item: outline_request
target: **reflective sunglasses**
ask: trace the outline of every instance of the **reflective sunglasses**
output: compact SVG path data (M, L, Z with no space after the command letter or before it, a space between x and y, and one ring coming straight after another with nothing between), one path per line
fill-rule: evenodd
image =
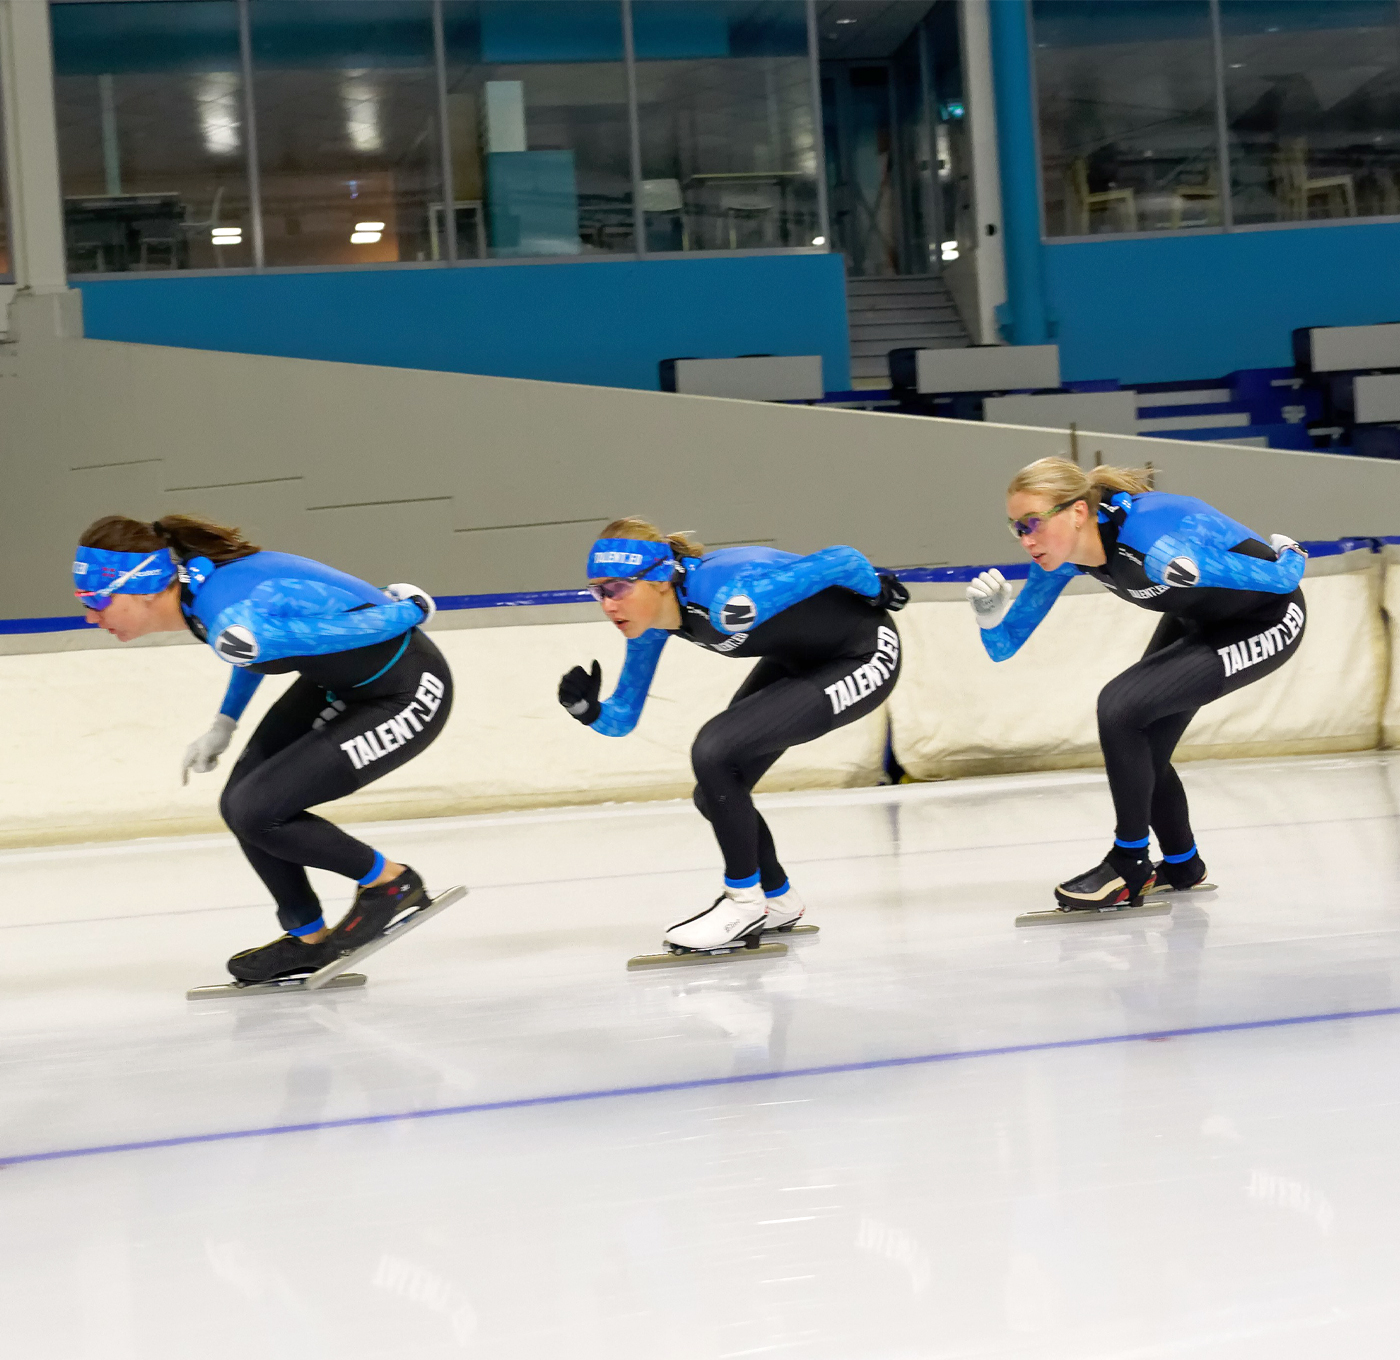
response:
M622 600L633 592L637 577L609 579L590 583L587 588L594 599L600 603L606 600Z
M1048 520L1076 503L1085 499L1081 496L1056 505L1042 513L1030 515L1023 519L1008 519L1009 532L1017 539L1038 533Z
M605 600L620 600L626 598L633 592L636 582L660 565L660 561L653 561L632 576L623 578L610 578L590 583L587 588L594 599L600 603Z
M111 603L111 595L103 593L79 591L75 590L74 594L85 609L90 609L100 612L106 609Z

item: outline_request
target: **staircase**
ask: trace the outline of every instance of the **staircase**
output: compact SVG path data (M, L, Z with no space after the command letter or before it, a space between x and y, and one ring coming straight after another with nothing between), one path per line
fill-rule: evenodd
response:
M852 388L857 389L887 389L890 385L887 357L890 351L899 348L962 348L971 342L952 300L941 278L933 274L874 278L847 278L848 314L852 360Z

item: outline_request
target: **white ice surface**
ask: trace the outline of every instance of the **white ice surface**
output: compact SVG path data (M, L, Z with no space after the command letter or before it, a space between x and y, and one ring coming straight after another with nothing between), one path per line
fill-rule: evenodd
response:
M681 803L386 825L371 838L438 886L470 884L467 901L369 962L366 991L187 1004L185 987L220 980L225 956L275 933L259 886L227 838L160 841L0 854L0 1300L0 1355L26 1360L437 1360L627 1360L1194 1357L1392 1357L1398 1349L1395 1226L1400 1220L1400 1014L1061 1047L1067 1041L1398 1007L1397 757L1368 756L1186 767L1201 845L1220 893L1186 900L1169 917L1016 931L1015 913L1048 905L1050 885L1101 857L1112 820L1101 775L1044 775L765 799L764 808L822 937L778 960L629 975L623 964L716 890L718 858L700 816ZM404 1118L405 1113L719 1078L720 1084ZM15 1158L151 1140L163 1146L21 1162ZM865 1062L878 1066L745 1082L742 1076ZM349 895L327 877L328 907Z

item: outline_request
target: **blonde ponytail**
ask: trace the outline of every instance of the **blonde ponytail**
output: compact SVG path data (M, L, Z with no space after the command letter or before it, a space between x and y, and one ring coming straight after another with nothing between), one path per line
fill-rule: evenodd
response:
M679 557L702 557L706 551L704 545L692 538L689 531L677 531L667 535L642 517L628 516L611 522L599 536L603 538L625 538L668 543Z
M1008 488L1008 495L1023 493L1047 496L1056 505L1083 499L1092 511L1096 511L1105 492L1139 494L1152 490L1151 473L1145 469L1129 469L1108 465L1100 465L1088 473L1071 461L1057 457L1045 457L1023 468L1014 476Z

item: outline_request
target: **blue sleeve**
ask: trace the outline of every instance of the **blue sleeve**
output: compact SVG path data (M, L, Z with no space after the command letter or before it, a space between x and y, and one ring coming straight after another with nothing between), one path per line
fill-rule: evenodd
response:
M662 651L669 637L664 630L651 629L636 638L628 640L624 665L613 694L601 704L601 715L591 726L593 730L608 736L621 737L632 733L639 719Z
M1303 555L1287 549L1272 560L1231 551L1241 540L1238 524L1207 511L1183 517L1175 529L1158 536L1144 555L1144 571L1154 583L1170 586L1222 588L1290 595L1298 586L1307 564Z
M264 676L257 672L235 667L232 672L223 702L219 711L237 722L241 717L253 695L261 683Z
M411 600L361 607L361 602L338 588L314 581L276 580L263 583L248 597L224 609L208 632L210 644L223 659L242 665L297 656L327 655L360 648L402 636L423 621L422 609ZM227 645L221 645L230 629L239 629L248 636L235 635Z
M757 563L741 568L717 589L710 604L710 621L716 629L728 633L750 630L806 599L836 585L871 599L879 597L882 588L877 572L864 556L851 547L833 546L783 565Z
M1079 574L1073 564L1066 563L1051 573L1036 566L1031 567L1026 583L1016 597L1003 620L994 629L979 629L984 647L994 662L1008 659L1018 651L1047 614L1067 584Z

